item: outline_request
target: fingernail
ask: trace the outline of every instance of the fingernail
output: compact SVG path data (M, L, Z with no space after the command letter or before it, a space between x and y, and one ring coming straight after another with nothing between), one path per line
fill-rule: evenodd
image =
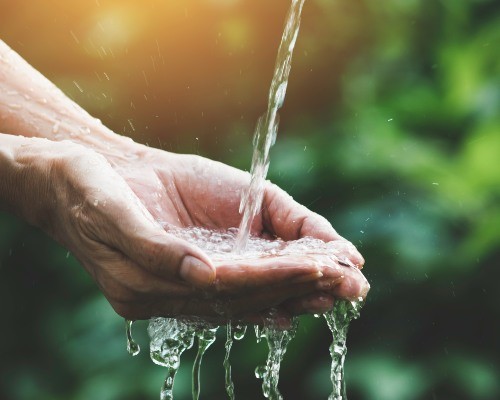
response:
M180 268L179 273L182 279L197 286L209 286L214 282L215 278L215 270L212 266L208 265L197 258L188 255L184 257Z

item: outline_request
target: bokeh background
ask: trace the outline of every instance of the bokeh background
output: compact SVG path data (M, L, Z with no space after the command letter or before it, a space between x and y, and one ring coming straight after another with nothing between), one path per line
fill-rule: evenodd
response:
M365 273L373 286L360 320L353 322L348 340L347 377L350 400L500 399L500 110L500 3L496 0L307 0L277 141L271 156L270 178L307 206L328 218L340 233L354 242L367 259ZM0 37L75 100L116 132L170 151L196 153L248 170L250 162L252 132L257 118L264 110L275 57L289 0L0 0ZM0 399L26 399L125 400L158 398L164 371L149 360L146 350L133 359L125 351L124 322L114 313L85 272L65 249L12 216L0 213ZM280 386L286 399L325 399L329 392L329 333L323 320L304 317L296 340L292 342L284 362ZM258 379L254 379L253 368L264 361L267 347L250 336L235 345L232 357L237 399L261 399ZM223 335L207 353L202 370L202 399L224 399L222 363ZM176 386L176 399L189 399L193 350L185 355ZM135 330L143 349L147 349L146 322L139 323Z

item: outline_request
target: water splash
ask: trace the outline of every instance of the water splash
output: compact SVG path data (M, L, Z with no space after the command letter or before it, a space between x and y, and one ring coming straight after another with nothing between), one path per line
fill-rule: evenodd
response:
M292 0L277 58L269 95L267 111L258 121L254 135L250 185L242 195L239 212L243 214L239 230L233 229L226 232L213 232L199 228L195 228L170 232L187 240L205 250L209 255L229 259L248 256L259 257L281 254L292 255L296 257L325 257L334 258L338 261L348 261L348 255L355 248L348 241L340 241L325 243L316 239L306 238L294 242L272 241L250 237L251 225L261 206L263 200L265 180L269 166L269 152L276 139L279 119L278 111L282 106L285 98L291 66L292 57L300 26L300 17L305 0ZM172 399L175 375L179 367L182 353L193 346L194 336L198 337L198 351L193 368L193 399L198 399L200 394L200 369L203 356L208 347L215 341L216 328L201 327L195 324L164 318L152 318L148 330L151 340L150 355L155 363L167 367L168 373L160 395L162 400ZM256 368L256 375L263 380L262 386L265 397L274 400L282 400L278 387L280 367L288 345L295 335L298 323L295 319L290 330L280 330L273 326L255 327L257 342L265 337L269 349L266 365ZM324 315L334 337L330 351L332 356L332 381L334 385L334 393L330 396L330 400L341 400L346 391L343 385L343 365L346 351L345 342L349 321L359 315L358 302L339 302L333 311ZM246 327L235 327L234 332L229 324L227 328L226 352L224 360L226 390L230 399L234 400L234 385L232 381L229 358L234 339L239 340L245 336ZM350 265L349 261L342 265Z
M352 320L358 318L363 304L363 299L361 297L356 301L342 300L337 300L333 310L323 315L333 336L333 340L330 349L330 354L332 359L331 370L331 379L333 386L332 394L329 396L329 400L347 400L344 372L344 363L347 350L346 341L349 325Z
M245 325L236 325L233 329L233 335L234 339L239 341L243 339L245 335L247 330L247 326Z
M265 365L257 367L255 373L256 377L262 379L262 388L264 396L272 400L282 400L283 398L278 388L280 368L289 343L295 336L298 325L298 319L294 318L291 329L285 330L277 329L276 327L270 326L265 327L258 333L265 337L268 345L268 355Z
M226 333L225 354L223 364L225 371L225 387L227 395L230 400L235 400L234 388L234 384L232 380L231 368L230 359L230 353L232 348L233 342L233 332L232 327L230 323L228 323L226 329Z
M292 4L287 17L281 43L279 48L268 100L268 107L266 113L258 119L253 141L253 152L251 170L251 179L249 187L242 195L240 206L240 211L243 215L240 225L239 234L235 246L235 251L240 252L245 248L249 237L253 219L259 213L262 202L265 180L269 166L269 152L276 139L279 119L277 110L282 107L285 97L290 72L293 53L300 26L300 18L303 6L305 0L292 0Z
M207 349L213 344L216 339L216 334L218 327L213 328L207 328L195 331L198 338L198 351L194 363L192 373L192 394L193 400L198 400L199 398L201 386L200 385L200 370L203 357Z
M152 318L149 323L148 330L150 338L150 356L153 362L167 368L167 375L161 390L161 400L173 400L173 389L175 376L180 366L180 359L183 352L193 346L195 334L195 327L192 325L179 320L167 318Z
M324 264L324 257L328 257L328 262L335 260L339 264L338 268L356 268L341 265L348 265L348 255L356 249L349 241L342 240L326 243L320 240L308 237L295 241L269 240L252 236L243 254L235 254L232 249L237 238L237 230L215 231L197 227L183 229L171 228L169 232L196 245L205 251L214 259L243 259L284 255L291 256L296 260L313 259ZM193 346L194 340L198 336L198 353L193 370L193 398L197 399L200 394L199 374L203 355L215 339L216 328L195 320L186 321L167 318L152 318L149 323L148 332L151 340L150 347L151 358L155 363L167 368L167 375L161 393L161 400L172 400L175 375L179 367L182 353ZM262 379L263 393L267 398L277 400L282 398L278 388L280 367L288 345L295 335L298 323L294 319L291 330L286 331L280 330L273 326L273 311L271 310L265 321L265 326L254 326L257 341L266 340L269 350L266 363L256 369L256 375ZM343 385L343 366L346 350L346 338L349 322L358 316L361 305L361 301L337 301L333 311L324 315L334 338L330 351L332 358L332 380L334 388L331 400L345 400L345 389ZM235 340L243 339L248 329L245 325L226 326L226 352L224 360L226 390L230 399L234 400L235 396L229 360L230 353ZM127 320L127 339L134 344L131 333L132 322ZM131 343L130 348L135 348Z
M140 352L140 347L134 340L132 334L132 326L134 321L129 320L125 320L126 327L127 349L128 353L133 356L137 356Z

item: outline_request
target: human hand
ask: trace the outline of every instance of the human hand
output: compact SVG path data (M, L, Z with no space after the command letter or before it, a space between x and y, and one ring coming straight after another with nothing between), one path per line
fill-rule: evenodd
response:
M27 220L47 230L60 242L70 249L94 278L117 312L130 318L146 318L152 315L180 315L214 316L217 303L224 300L230 305L222 318L259 317L261 311L276 306L287 315L305 312L320 312L332 307L333 297L355 297L366 294L368 285L356 268L340 268L336 260L321 260L317 256L300 263L285 257L263 260L234 263L212 261L198 248L169 234L157 224L157 220L176 226L195 225L218 229L238 226L240 219L238 208L241 191L248 186L248 174L199 157L175 155L129 142L109 130L70 100L0 40L0 54L9 71L0 81L0 130L14 134L49 138L58 141L69 139L84 146L34 140L17 152L23 160L22 174L14 165L13 174L18 176L0 191L0 204L4 193L14 200L6 202ZM342 241L327 221L299 205L277 187L267 183L262 212L254 221L253 233L272 238L277 236L287 241L310 235L326 241L335 240L343 246L352 263L360 266L364 261L347 241ZM42 94L45 101L34 105L26 101L32 91ZM10 93L16 93L17 112L13 112L8 106L12 101ZM105 160L90 149L107 156Z
M129 171L134 172L125 179L116 171L126 171L115 162L114 170L105 158L88 148L68 142L53 142L37 139L23 139L29 141L17 147L12 164L23 166L14 168L11 178L17 182L17 196L12 196L10 202L17 205L19 214L32 223L41 227L72 252L94 279L117 313L129 319L148 318L152 316L196 316L219 322L229 319L258 323L267 316L262 311L278 305L277 317L288 318L289 313L305 312L304 301L318 313L325 300L300 299L300 304L292 301L318 292L317 279L326 269L313 260L300 264L285 257L255 264L250 261L241 261L237 263L213 262L198 248L166 232L155 220L144 204L151 208L158 196L148 190L148 178L142 179L142 192L132 178L141 172L130 164ZM161 215L169 223L178 225L196 223L211 227L219 227L230 221L222 215L220 222L212 212L200 215L186 208L172 207L179 192L174 190L163 200L166 206ZM225 175L231 171L241 176L245 174L226 166L196 157L170 155L171 185L166 184L161 187L166 191L176 187L175 179L195 161L221 167ZM143 198L139 198L129 185L133 186ZM180 220L192 214L194 220ZM194 205L202 200L193 196ZM183 159L187 164L179 163Z
M294 201L289 195L275 185L266 182L261 213L253 221L251 234L270 239L278 237L287 241L309 236L328 242L335 241L337 248L341 248L346 260L340 265L337 259L325 256L303 257L299 260L290 257L278 256L271 259L220 261L216 259L212 260L217 272L215 286L219 293L230 292L232 306L241 313L258 306L267 308L280 305L279 309L288 314L297 314L307 312L323 312L333 307L333 297L354 298L365 297L369 287L366 280L357 268L350 268L344 262L362 268L363 258L350 243L338 235L327 220ZM238 212L241 194L249 185L249 174L223 164L199 156L174 154L130 142L122 157L108 157L116 171L122 176L154 218L168 227L185 227L196 226L216 230L225 230L239 225L242 216ZM310 279L309 283L300 285L303 290L299 291L286 277L294 279ZM290 273L304 268L304 277L294 278ZM320 274L306 272L313 266L319 269ZM246 294L250 290L254 296L250 303Z

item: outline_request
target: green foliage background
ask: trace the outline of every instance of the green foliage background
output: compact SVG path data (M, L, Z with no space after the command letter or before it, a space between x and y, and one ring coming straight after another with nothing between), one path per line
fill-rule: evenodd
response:
M351 325L347 363L349 398L375 400L452 399L500 399L500 302L498 298L500 269L500 3L495 0L307 0L277 144L272 152L270 178L307 206L328 218L340 233L354 242L367 259L365 273L373 286L360 319ZM170 151L193 152L248 170L253 126L264 105L288 0L180 1L0 1L0 37L86 109L116 131ZM0 214L0 399L86 399L113 400L157 398L164 371L150 362L146 350L132 360L125 351L124 325L73 257L46 237L8 214ZM329 334L324 321L304 316L298 336L289 349L282 371L281 388L286 399L321 399L329 395ZM251 336L235 344L232 357L237 399L257 399L261 394L252 369L265 359L266 348ZM222 363L223 334L207 354L202 371L202 399L224 399ZM190 398L189 370L194 354L188 353L176 383L177 399ZM147 349L146 322L139 322L135 331L141 345Z

